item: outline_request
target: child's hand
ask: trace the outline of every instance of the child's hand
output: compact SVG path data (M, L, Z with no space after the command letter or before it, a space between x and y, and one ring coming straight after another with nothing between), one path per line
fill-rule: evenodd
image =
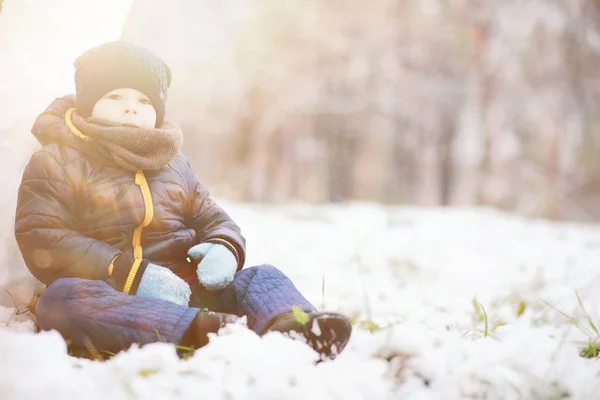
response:
M238 265L237 261L233 253L224 245L212 243L201 243L191 248L188 253L193 262L197 263L197 273L199 282L209 290L219 290L224 288L233 281Z
M191 294L191 290L188 284L169 269L151 263L148 264L139 284L136 295L142 297L150 297L164 300L181 305L188 306Z

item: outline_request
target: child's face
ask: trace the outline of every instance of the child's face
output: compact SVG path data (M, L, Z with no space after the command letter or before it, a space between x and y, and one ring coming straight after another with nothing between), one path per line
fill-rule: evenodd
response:
M92 117L99 118L127 126L132 126L150 129L155 127L156 119L156 112L148 97L141 92L131 88L120 88L112 91L103 96L95 105L92 111Z

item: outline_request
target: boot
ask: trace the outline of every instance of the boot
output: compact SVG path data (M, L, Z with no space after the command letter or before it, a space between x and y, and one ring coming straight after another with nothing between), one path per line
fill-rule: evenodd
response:
M209 342L208 333L216 333L227 324L235 322L239 317L232 314L221 313L206 311L200 311L193 320L181 341L181 345L197 349L204 346Z
M271 331L277 331L285 333L296 332L304 337L309 345L318 353L320 354L322 359L328 358L333 359L344 349L351 335L352 330L352 326L348 318L338 313L318 312L308 312L309 321L301 325L291 311L276 317L272 323L266 329L262 334Z

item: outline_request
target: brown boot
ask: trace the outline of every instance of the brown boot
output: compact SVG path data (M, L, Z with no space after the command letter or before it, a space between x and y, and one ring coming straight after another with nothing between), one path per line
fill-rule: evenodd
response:
M274 319L270 325L262 334L271 331L277 331L287 333L292 332L296 332L302 335L310 346L324 358L328 358L332 359L344 349L351 335L352 330L352 326L348 318L338 313L320 312L312 312L308 313L309 320L303 324L299 323L292 312L282 314Z
M235 322L239 317L232 314L221 313L206 311L200 311L193 320L181 341L181 345L197 349L204 346L208 343L208 333L215 333L227 324Z

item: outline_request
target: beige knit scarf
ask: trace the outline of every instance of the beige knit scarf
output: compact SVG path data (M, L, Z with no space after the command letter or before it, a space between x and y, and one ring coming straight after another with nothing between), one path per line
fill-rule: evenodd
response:
M158 128L150 129L127 127L104 120L92 118L85 119L69 109L65 116L65 120L71 131L95 148L106 157L113 160L117 165L125 169L133 171L159 169L166 165L177 155L181 148L183 140L182 130L177 125L165 120Z

